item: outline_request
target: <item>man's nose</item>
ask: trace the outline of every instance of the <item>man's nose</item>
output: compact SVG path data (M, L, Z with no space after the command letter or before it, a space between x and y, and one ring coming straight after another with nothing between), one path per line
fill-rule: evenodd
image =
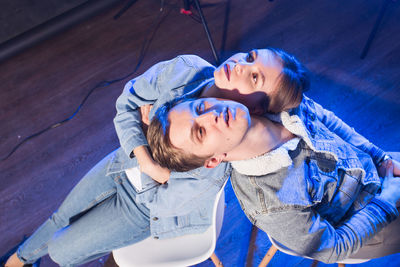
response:
M209 110L209 111L200 115L197 119L199 123L208 124L212 125L218 122L218 118L219 114L216 110Z

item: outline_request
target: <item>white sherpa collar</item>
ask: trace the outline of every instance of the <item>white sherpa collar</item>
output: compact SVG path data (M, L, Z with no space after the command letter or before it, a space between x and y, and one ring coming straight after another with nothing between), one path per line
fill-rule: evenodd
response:
M241 174L258 176L270 173L291 165L292 161L287 151L296 149L300 139L303 139L308 146L313 150L316 151L316 150L309 137L303 122L298 115L291 115L285 111L278 114L267 114L266 117L273 121L280 123L288 130L292 133L297 136L297 137L290 140L284 144L277 148L260 156L248 160L236 161L232 161L232 167L236 169ZM324 153L330 153L337 161L337 156L330 152L324 151Z
M240 173L246 175L260 176L269 173L275 172L282 168L289 167L292 163L291 158L288 153L289 150L295 150L300 140L301 139L297 137L292 139L275 149L260 156L246 160L236 161L231 162L233 168Z

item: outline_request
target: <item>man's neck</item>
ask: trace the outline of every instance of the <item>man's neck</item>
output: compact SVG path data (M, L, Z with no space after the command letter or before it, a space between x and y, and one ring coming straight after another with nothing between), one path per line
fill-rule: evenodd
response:
M248 131L242 140L241 144L232 151L227 154L225 161L232 161L243 160L253 158L259 156L268 152L278 147L295 136L292 134L281 125L262 117L252 116L252 120L251 125Z

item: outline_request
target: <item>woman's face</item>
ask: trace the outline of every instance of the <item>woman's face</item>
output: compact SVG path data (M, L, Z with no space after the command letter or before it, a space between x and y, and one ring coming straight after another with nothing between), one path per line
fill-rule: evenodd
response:
M283 68L281 61L274 53L267 49L252 50L248 53L238 53L229 58L216 69L214 73L215 83L217 87L221 89L221 97L237 101L247 106L252 113L264 113L268 102L268 97L270 97L279 82L279 78ZM253 112L260 109L264 109L259 112Z
M237 102L220 100L213 98L200 98L200 99L183 102L177 105L171 109L168 115L168 119L170 123L169 133L171 144L187 153L191 153L200 156L213 156L227 153L240 144L250 125L250 116L247 108L243 105Z

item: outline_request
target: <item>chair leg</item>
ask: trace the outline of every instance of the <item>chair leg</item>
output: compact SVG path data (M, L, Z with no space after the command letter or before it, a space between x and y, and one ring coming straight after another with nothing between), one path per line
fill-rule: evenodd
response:
M317 266L319 262L318 260L313 260L312 265L311 263L311 267L317 267Z
M345 264L341 263L338 263L338 267L345 267Z
M221 261L219 259L215 253L215 252L210 256L212 257L210 257L212 261L216 267L223 267L223 265Z
M277 251L278 249L273 245L272 244L270 248L264 257L259 265L259 267L266 267L269 263Z

